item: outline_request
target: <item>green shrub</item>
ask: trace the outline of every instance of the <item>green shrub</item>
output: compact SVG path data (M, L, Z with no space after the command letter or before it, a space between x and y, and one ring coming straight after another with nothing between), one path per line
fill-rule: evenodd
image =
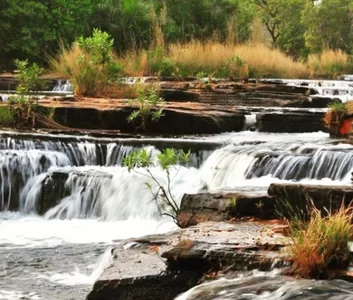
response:
M75 94L79 96L96 96L109 84L116 81L122 69L121 65L118 64L112 50L114 39L108 34L97 29L94 29L91 37L86 38L82 37L78 38L75 44L69 49L62 47L61 52L57 59L51 58L51 64L53 69L64 77L71 79L75 89Z
M147 52L147 61L150 71L153 75L164 76L170 76L174 75L177 69L175 64L170 58L166 57L164 49L161 47L156 47L155 49Z
M5 106L0 106L0 125L3 126L9 126L14 124L14 120L12 112L9 106L7 105Z
M17 69L18 75L17 73L16 78L19 82L19 83L16 89L17 93L21 95L29 95L34 92L44 89L44 81L40 80L40 76L44 73L44 69L38 66L38 64L34 63L31 66L27 60L20 60L16 59L14 62Z
M14 123L17 128L33 128L35 124L36 114L36 110L38 106L34 100L23 95L17 95L9 98L8 103L8 107L11 113Z
M163 116L163 112L162 108L155 110L152 109L159 105L163 104L164 100L160 97L157 89L153 88L148 88L138 87L136 91L137 95L136 99L131 100L132 105L134 103L138 105L138 109L133 111L128 117L128 122L133 122L137 120L139 121L139 126L145 131L147 130L147 126L149 122L157 121Z

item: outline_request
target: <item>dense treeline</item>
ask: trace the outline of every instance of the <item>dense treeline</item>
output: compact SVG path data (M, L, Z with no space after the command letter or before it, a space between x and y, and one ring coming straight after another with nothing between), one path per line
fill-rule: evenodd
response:
M114 39L116 51L121 54L127 51L143 49L178 42L187 42L191 40L207 41L212 40L224 43L240 43L252 40L270 44L297 59L305 59L311 53L319 53L324 49L341 49L350 55L353 50L353 0L198 0L194 1L186 0L16 0L0 0L0 63L3 67L11 65L14 58L27 58L44 64L47 57L56 53L62 44L69 45L79 36L88 36L94 27L108 32Z

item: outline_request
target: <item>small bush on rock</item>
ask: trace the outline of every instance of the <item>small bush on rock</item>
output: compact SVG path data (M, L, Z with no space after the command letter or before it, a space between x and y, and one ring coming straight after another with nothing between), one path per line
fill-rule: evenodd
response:
M78 38L72 47L68 49L62 47L60 55L57 59L51 59L52 68L61 75L72 80L75 90L75 94L79 96L98 96L105 86L112 82L116 81L122 68L117 62L112 50L114 42L114 39L107 33L97 29L94 29L91 37L86 38L82 37Z
M138 104L138 109L133 111L128 117L128 122L132 122L137 121L139 122L139 127L146 132L148 123L158 121L163 115L163 108L158 109L154 108L163 104L164 100L159 95L159 91L155 88L148 88L141 86L136 89L137 96L136 99L131 100L131 104Z
M293 262L293 271L295 274L305 278L327 278L329 267L338 266L347 266L350 258L350 252L347 244L351 240L353 231L352 221L353 215L353 207L344 208L343 206L336 212L329 212L325 217L317 208L312 208L309 221L304 221L298 222L298 218L290 227L291 231L290 235L293 240L293 244L289 248L290 257Z

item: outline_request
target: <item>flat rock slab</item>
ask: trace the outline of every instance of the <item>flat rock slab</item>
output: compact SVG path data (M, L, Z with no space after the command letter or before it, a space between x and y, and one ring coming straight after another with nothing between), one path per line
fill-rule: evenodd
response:
M205 273L210 271L227 270L240 270L257 268L268 269L275 262L282 261L287 257L280 250L290 242L282 233L288 226L281 224L259 223L252 222L220 223L208 222L162 235L154 235L128 240L115 247L112 251L112 263L103 273L97 281L87 299L122 299L127 300L138 299L169 300L199 283Z
M167 102L162 106L155 107L154 110L163 109L163 116L156 122L152 122L148 123L147 128L149 133L160 134L197 134L218 133L230 131L242 131L245 125L245 117L243 112L238 111L232 107L213 106L197 103L175 103ZM53 119L61 125L71 128L77 128L97 130L119 130L122 132L136 132L140 125L139 123L127 122L128 116L134 111L138 109L137 105L132 105L126 100L96 99L98 98L83 98L73 102L69 101L55 101L51 99L40 100L40 104L43 109L55 109Z

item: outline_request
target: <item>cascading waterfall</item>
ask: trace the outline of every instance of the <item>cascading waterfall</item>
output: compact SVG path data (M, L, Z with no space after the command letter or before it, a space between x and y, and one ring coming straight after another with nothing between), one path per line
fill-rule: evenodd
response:
M124 220L137 217L144 219L152 218L157 219L160 217L156 204L150 192L147 188L146 183L153 184L151 179L144 170L134 171L129 172L125 167L76 167L74 168L55 169L56 172L68 172L68 177L64 187L69 195L62 199L58 205L50 209L44 216L48 219L99 218L107 221ZM177 167L172 169L171 178L174 178L171 184L171 189L177 201L180 201L182 196L185 192L194 193L199 190L201 183L197 175L198 170L194 168ZM47 174L41 174L32 180L24 189L24 193L25 197L23 201L26 211L35 212L38 200L40 198L43 180ZM165 183L165 175L161 169L157 168L152 168L153 175L162 183Z
M23 151L15 150L0 150L0 179L1 177L0 186L0 209L3 210L16 209L15 204L18 200L18 191L26 184L28 184L29 179L46 171L51 167L54 166L60 167L68 165L70 163L67 157L63 154L59 152L53 152L37 150L27 150Z
M178 202L184 193L190 192L209 191L226 187L266 186L275 180L286 180L319 179L328 178L332 180L347 180L353 167L353 147L348 145L326 145L287 143L283 145L272 141L255 144L228 145L212 152L207 158L199 169L192 167L182 167L172 183L173 191L177 196ZM103 220L124 220L130 217L156 218L158 214L155 203L153 203L150 192L146 189L145 183L150 180L143 170L129 172L118 164L114 166L95 166L73 167L67 162L68 166L63 169L53 165L49 172L67 173L67 179L64 187L67 195L58 205L50 209L46 214L47 218L71 219L76 218L99 218ZM39 170L32 179L28 181L21 194L20 208L25 212L36 212L36 206L40 198L45 176ZM124 156L135 148L114 144L107 144L107 165L115 161L121 162ZM95 157L93 145L84 143L75 149L81 153L85 153L87 161L93 161L90 157ZM162 171L154 168L155 176L162 182L166 179ZM160 152L153 147L148 148L154 157Z

